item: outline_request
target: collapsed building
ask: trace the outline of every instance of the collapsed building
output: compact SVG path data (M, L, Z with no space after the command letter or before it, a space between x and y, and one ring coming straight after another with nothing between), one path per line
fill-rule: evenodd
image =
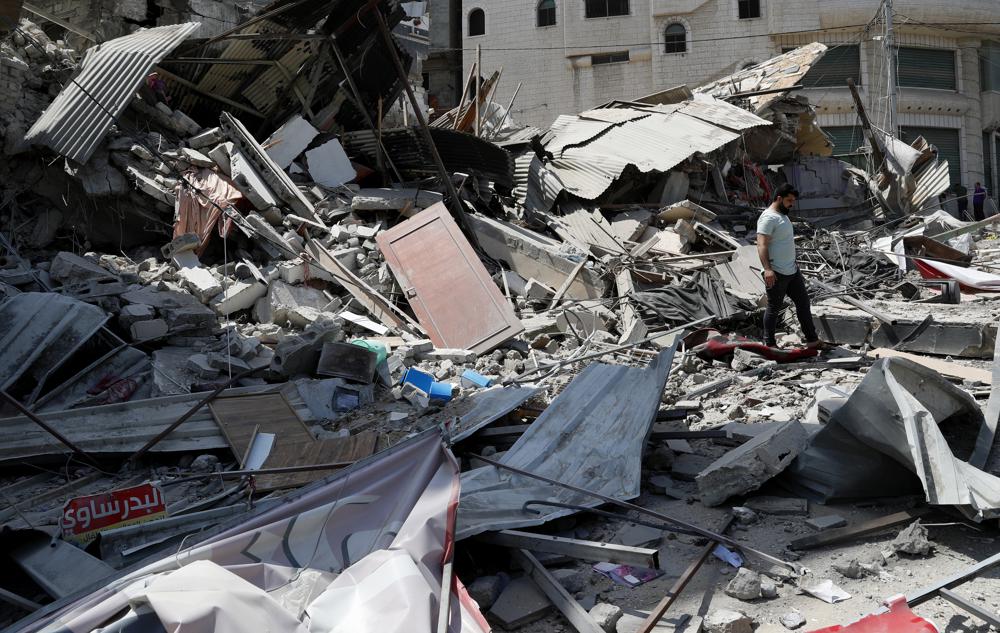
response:
M501 75L474 69L458 106L429 123L408 79L412 58L392 33L405 14L396 2L278 0L202 34L197 20L81 37L88 27L33 11L0 44L3 136L0 394L0 539L3 543L0 619L22 631L168 630L450 631L526 630L743 632L843 624L927 627L946 604L993 627L998 590L983 577L1000 559L990 548L1000 507L996 429L1000 399L995 383L997 252L982 237L996 219L970 223L939 210L948 167L922 138L909 145L868 126L870 169L837 161L808 101L789 93L827 48L813 43L714 82L560 116L547 131L520 127L491 96ZM799 266L809 278L817 328L834 349L819 353L790 333L782 350L759 344L762 281L754 241L756 217L784 182L798 188ZM913 571L931 555L935 569L915 588ZM399 102L415 125L386 126ZM695 589L723 605L704 610ZM975 600L953 590L976 586Z

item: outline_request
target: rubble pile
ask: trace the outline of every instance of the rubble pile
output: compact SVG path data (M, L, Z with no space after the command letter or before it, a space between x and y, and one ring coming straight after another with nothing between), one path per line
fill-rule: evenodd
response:
M429 126L408 83L409 58L390 33L403 16L396 2L277 3L211 40L193 40L197 23L140 29L86 50L71 50L25 19L0 42L5 152L0 241L0 540L3 544L0 621L14 630L123 630L140 627L252 630L496 631L813 630L861 618L929 627L953 607L991 624L998 593L984 576L1000 559L992 550L1000 504L996 369L996 219L969 223L941 211L938 158L922 138L909 145L870 131L872 170L837 161L807 99L789 92L827 48L810 44L706 86L678 89L561 116L547 131L522 129L491 98L500 72ZM796 188L796 252L821 342L811 341L785 309L778 346L761 343L766 292L756 219L787 184ZM240 41L269 39L252 53L270 60L258 74L231 71L248 59ZM412 127L383 127L391 107L417 119ZM979 592L972 603L950 591L966 583Z

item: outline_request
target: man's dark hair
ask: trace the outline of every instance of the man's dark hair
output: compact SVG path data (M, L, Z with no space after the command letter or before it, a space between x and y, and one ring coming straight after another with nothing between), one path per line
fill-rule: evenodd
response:
M774 195L774 199L784 198L789 195L793 195L797 198L799 197L799 193L790 183L786 183L779 186L776 190Z

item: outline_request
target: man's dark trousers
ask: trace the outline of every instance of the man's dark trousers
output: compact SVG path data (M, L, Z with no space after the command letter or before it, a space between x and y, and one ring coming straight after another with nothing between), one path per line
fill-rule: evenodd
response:
M774 285L767 289L767 305L764 316L764 340L765 344L772 347L776 347L776 338L775 331L780 314L783 310L785 297L789 297L795 305L798 318L807 342L816 342L818 338L811 314L811 309L804 279L800 270L792 274L786 275L775 272L776 278Z

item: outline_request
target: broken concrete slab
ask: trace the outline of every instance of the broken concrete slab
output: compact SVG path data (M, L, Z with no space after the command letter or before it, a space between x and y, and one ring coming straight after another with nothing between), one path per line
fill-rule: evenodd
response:
M258 281L248 282L236 281L230 285L210 302L213 309L219 314L226 316L238 311L251 308L258 299L266 294L268 286Z
M402 189L362 189L355 194L350 204L353 210L390 210L399 211L416 208L425 209L443 201L443 195L437 192L414 188Z
M732 496L744 494L757 489L788 466L808 443L808 435L803 425L795 420L778 425L770 432L759 436L724 455L696 477L702 503L711 506L719 505Z
M299 309L304 307L321 311L331 300L320 290L305 286L297 286L274 280L268 287L266 299L268 306L259 316L269 316L272 323L282 325L289 321L299 327L304 327L309 321L303 319Z
M629 523L617 531L612 542L632 547L644 547L657 544L662 540L664 530L643 525Z
M809 511L808 499L793 497L759 496L754 496L747 500L743 505L758 512L779 516L792 516L807 515Z
M818 531L846 526L847 522L845 518L839 515L823 515L825 516L813 517L805 521L806 525Z
M929 533L926 527L917 520L901 531L893 540L890 545L893 551L918 556L925 556L929 554L934 547L929 538Z
M234 148L232 142L225 142L219 144L207 153L208 155L224 174L228 176L232 176L232 168L230 154Z
M181 281L183 286L187 289L204 304L208 303L224 289L221 283L210 271L204 268L197 267L195 268L185 268L178 271L177 276Z
M211 145L218 145L225 137L220 127L214 127L205 130L198 134L188 139L188 143L192 149L198 150Z
M548 599L531 578L521 577L511 581L490 609L489 613L499 621L504 627L509 629L519 627L542 618L552 610L552 606Z
M133 341L140 342L159 338L167 335L169 329L165 320L161 319L151 319L149 320L137 321L131 324L130 329L130 333Z
M675 479L686 481L696 481L696 477L715 462L712 458L694 454L681 454L676 455L671 469L671 476Z
M63 251L57 254L51 263L49 271L50 276L64 285L83 282L89 280L98 280L113 279L114 275L97 264L85 258L72 253Z
M623 615L623 610L618 606L605 603L598 603L591 608L588 613L598 626L607 633L615 633L617 624Z
M738 571L736 575L727 585L724 592L731 597L744 601L756 600L760 598L762 588L760 575L745 567L741 567Z
M506 267L526 279L534 278L553 288L560 288L568 276L575 271L582 253L571 260L561 242L505 222L479 215L468 215L467 220L477 237L479 245L489 257L505 263ZM606 283L597 272L585 266L576 275L565 292L566 297L572 299L596 299L602 297L606 288Z
M702 628L705 633L753 633L753 627L754 623L753 619L741 612L727 609L717 609L707 614L704 619L702 624Z
M353 166L338 139L333 139L305 153L309 174L315 183L332 188L340 186L355 179L357 175Z
M479 606L481 610L485 610L490 609L500 596L505 584L510 581L500 575L478 576L474 581L467 586L467 590L470 596Z
M300 115L296 114L274 131L262 145L266 150L268 156L282 169L287 169L292 163L308 146L320 132Z
M194 166L201 167L213 167L215 164L210 157L192 148L181 148L180 151L181 158Z

